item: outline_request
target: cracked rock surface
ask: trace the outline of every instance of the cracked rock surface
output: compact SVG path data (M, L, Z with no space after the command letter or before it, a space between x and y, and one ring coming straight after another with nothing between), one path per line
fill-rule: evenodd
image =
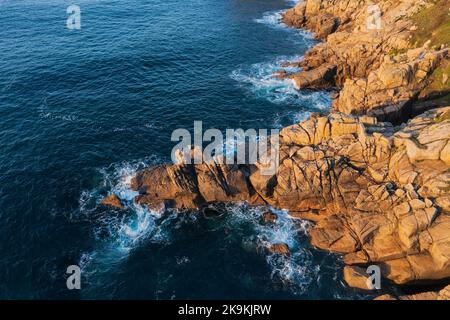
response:
M348 285L363 289L366 282L365 266L373 264L380 266L384 279L398 285L431 283L439 285L443 290L401 296L385 295L378 299L449 299L450 259L450 107L437 107L432 103L419 111L414 109L418 98L426 99L433 76L445 64L450 65L447 47L431 48L426 44L420 47L411 47L409 43L410 32L415 27L409 17L428 5L430 1L370 1L381 7L383 28L367 29L367 8L369 0L305 0L286 12L282 20L288 25L313 31L316 37L325 41L312 48L298 64L302 71L294 74L280 71L276 77L292 78L297 88L321 89L331 87L340 89L333 102L333 110L327 117L314 114L307 120L284 128L280 133L279 162L275 173L264 176L261 164L229 165L220 158L197 165L181 163L160 165L139 172L132 180L132 188L140 193L134 200L143 205L193 209L205 207L208 203L242 201L255 205L270 205L276 208L289 209L291 217L312 220L315 224L310 230L311 243L318 248L342 254L345 263L344 276ZM280 243L274 251L288 253L286 246ZM445 86L449 77L445 73L440 78Z

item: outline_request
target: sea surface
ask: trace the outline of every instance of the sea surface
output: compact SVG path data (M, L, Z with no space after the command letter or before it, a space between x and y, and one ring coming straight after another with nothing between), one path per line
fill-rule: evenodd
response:
M219 217L208 217L200 212L150 211L133 203L134 194L129 187L130 179L137 170L156 164L170 161L170 152L175 143L170 140L172 131L178 128L192 129L194 121L203 121L203 128L279 128L305 119L311 111L328 111L330 100L327 92L296 91L290 81L274 79L271 75L286 61L298 60L315 41L309 33L288 28L279 22L281 11L293 5L294 1L272 0L60 0L0 0L0 299L175 299L262 298L285 299L336 299L365 298L342 284L341 257L314 249L309 245L307 233L310 222L289 219L287 211L270 209L280 216L275 225L263 225L259 219L264 208L249 208L243 203L226 205ZM79 265L82 273L80 290L68 290L66 286L66 270L69 265ZM66 27L67 7L75 3L81 8L81 30L71 30ZM275 242L285 242L293 249L290 258L266 254L263 246ZM116 210L98 205L102 198L109 193L116 193L126 205L125 210Z

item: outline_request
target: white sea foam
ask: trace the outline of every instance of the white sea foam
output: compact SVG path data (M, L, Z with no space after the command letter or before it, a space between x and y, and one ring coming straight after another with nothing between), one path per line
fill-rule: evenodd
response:
M252 248L256 238L256 247L263 248L275 243L286 243L289 247L292 253L289 257L276 254L271 254L267 255L266 260L271 269L271 275L274 281L278 281L287 287L296 294L302 294L317 277L320 270L320 266L314 265L311 252L307 248L302 240L306 241L306 236L311 224L305 220L293 219L288 216L288 211L284 210L277 210L270 208L271 211L277 214L277 220L272 224L265 224L261 223L261 213L268 208L262 208L248 207L245 203L239 204L231 204L227 206L229 214L227 218L229 223L233 229L240 224L245 223L249 223L253 226L254 234L243 240L243 244L244 248Z
M276 11L272 11L264 13L262 17L254 19L255 22L268 25L272 27L279 28L287 28L287 26L283 23L281 21L284 10L278 10Z
M295 56L293 57L277 57L274 61L254 64L249 67L243 67L233 71L230 76L234 80L246 87L259 98L264 98L274 103L280 104L290 102L295 103L298 92L295 88L291 79L280 79L273 77L274 74L282 69L282 62L300 60L301 56ZM290 72L294 71L295 68L291 68Z
M99 169L102 176L101 185L93 190L87 191L83 191L80 197L80 212L88 216L94 215L94 233L98 239L109 241L111 240L117 244L116 248L124 252L127 252L135 247L145 239L151 239L151 241L163 241L167 239L167 235L164 230L165 220L169 220L175 217L169 214L164 215L162 211L151 210L146 207L135 203L134 199L139 193L131 189L131 178L140 170L155 164L161 162L157 157L152 156L138 161L117 163L105 168ZM120 212L108 212L99 216L95 216L94 214L104 196L105 190L111 194L115 194L121 201L125 208Z
M140 168L150 165L155 159L128 163L121 163L102 170L103 176L102 187L108 189L119 197L131 215L124 215L112 210L95 218L94 223L97 236L100 242L98 248L81 256L79 264L89 281L94 281L105 264L109 265L120 263L128 254L132 250L145 240L158 243L166 243L170 241L170 234L187 221L194 224L199 215L192 214L180 217L176 212L166 213L149 210L145 207L137 205L132 200L135 194L130 188L130 180ZM307 221L289 218L287 210L270 210L277 214L278 218L274 224L261 224L261 213L268 208L260 207L250 207L244 203L238 204L227 204L225 208L227 212L226 221L230 230L237 230L240 224L250 225L253 230L250 235L246 232L242 243L252 250L257 250L266 247L272 243L286 243L290 248L292 256L286 257L275 254L267 255L266 260L270 268L273 281L283 284L287 289L296 294L304 293L317 276L320 268L313 263L312 256L303 241L310 225ZM83 192L80 202L84 203L85 214L90 215L94 212L89 206L97 206L101 198L101 192ZM184 265L191 262L187 256L177 257L177 265Z
M324 92L316 92L305 90L297 90L294 85L292 79L278 79L273 75L280 70L285 70L290 73L300 71L300 69L295 67L282 67L283 63L301 60L302 56L293 56L289 57L283 56L279 56L272 61L261 63L257 63L247 67L243 67L233 71L230 76L233 80L237 81L240 85L258 98L267 100L274 104L294 106L300 109L294 113L286 114L275 119L274 125L280 127L286 123L285 118L290 117L290 123L302 121L309 115L308 111L323 111L328 110L331 103L331 100L328 93Z
M314 37L314 33L303 29L295 29L288 26L282 22L282 17L285 10L278 10L274 11L265 12L261 18L256 18L253 20L254 22L266 25L272 28L285 30L292 34L292 35L296 36L296 40L301 41L306 44L310 43L311 45L315 41Z
M184 265L190 263L190 259L186 256L181 256L183 257L176 257L177 265Z

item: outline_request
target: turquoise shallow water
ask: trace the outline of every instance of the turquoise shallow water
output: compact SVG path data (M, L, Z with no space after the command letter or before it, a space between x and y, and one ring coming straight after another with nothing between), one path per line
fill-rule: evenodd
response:
M136 298L140 299L207 298L343 298L360 297L341 283L339 258L310 248L307 237L308 222L288 220L285 212L279 210L280 222L272 226L261 225L259 221L260 209L239 204L227 206L222 217L206 218L200 213L183 214L149 212L130 203L124 211L117 212L97 205L102 197L112 190L128 201L134 196L129 189L129 179L136 170L157 163L169 161L171 148L170 133L177 128L192 128L193 120L202 120L205 128L276 128L304 119L310 111L327 110L330 102L326 93L296 92L289 81L274 80L270 76L283 61L299 58L314 41L307 33L289 29L278 23L279 12L293 3L279 0L204 0L180 1L132 0L126 1L78 0L81 11L81 30L67 30L66 25L66 8L72 1L5 0L0 2L0 124L0 244L0 298ZM294 249L291 258L268 256L261 250L265 242L285 241ZM69 264L81 265L82 273L82 290L70 291L65 287L66 269Z

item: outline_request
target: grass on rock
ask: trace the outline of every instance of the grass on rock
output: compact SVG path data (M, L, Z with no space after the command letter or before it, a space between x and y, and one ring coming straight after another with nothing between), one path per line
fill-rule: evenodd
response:
M421 46L429 40L431 41L430 46L438 48L442 45L450 45L450 0L435 0L431 6L424 7L421 11L413 15L412 19L417 27L417 30L413 31L411 40L415 47Z

